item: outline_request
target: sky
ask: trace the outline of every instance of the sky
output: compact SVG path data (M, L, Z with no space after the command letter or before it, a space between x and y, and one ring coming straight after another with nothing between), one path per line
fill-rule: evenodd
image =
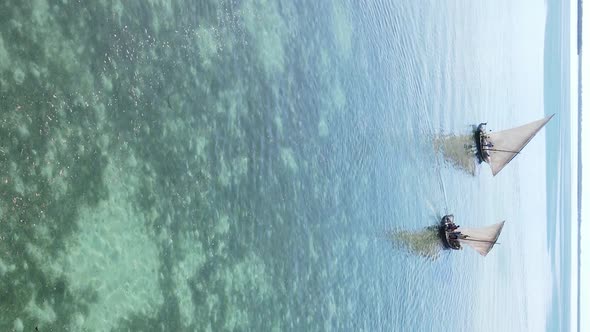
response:
M582 219L580 232L581 236L580 285L579 289L580 295L580 313L586 313L590 312L590 286L587 281L590 280L590 244L588 240L590 236L590 210L588 193L590 189L590 153L588 149L590 145L590 137L587 136L590 131L590 72L585 69L586 75L582 74L582 103L583 107L581 117L582 149L587 152L582 154L582 200L581 215ZM583 19L582 64L583 68L590 67L590 7L586 5ZM590 315L581 314L579 331L586 331L590 330ZM578 262L573 262L572 266L576 266ZM574 296L577 289L573 288ZM571 189L577 191L575 187ZM577 102L571 105L577 105Z

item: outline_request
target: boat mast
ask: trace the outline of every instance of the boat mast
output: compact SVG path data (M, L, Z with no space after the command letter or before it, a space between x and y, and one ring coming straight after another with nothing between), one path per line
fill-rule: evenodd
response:
M499 149L483 149L487 151L504 152L509 153L520 154L520 151L503 150Z
M485 240L481 240L475 239L463 238L465 239L461 239L459 240L465 241L480 242L485 243L498 244L500 243Z

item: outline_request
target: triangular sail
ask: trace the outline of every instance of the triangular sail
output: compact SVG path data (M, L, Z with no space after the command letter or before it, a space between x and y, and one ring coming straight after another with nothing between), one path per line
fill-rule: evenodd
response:
M497 132L490 133L486 133L487 141L494 146L483 148L490 154L489 162L494 176L500 172L529 142L537 133L554 115L550 115L542 119L514 128Z
M486 256L493 247L497 240L501 232L504 225L505 221L492 225L486 227L478 228L463 228L461 227L456 230L461 233L459 240L462 244L468 245L477 251L480 255Z

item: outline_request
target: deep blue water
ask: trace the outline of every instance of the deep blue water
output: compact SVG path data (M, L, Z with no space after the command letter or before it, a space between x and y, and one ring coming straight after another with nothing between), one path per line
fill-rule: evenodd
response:
M35 2L4 1L0 6L0 293L0 329L93 331L348 330L436 331L450 329L466 331L537 331L545 326L551 297L550 245L558 246L537 221L552 214L539 206L551 200L544 192L554 184L546 174L554 165L530 169L529 165L546 154L544 138L536 138L522 155L494 179L485 164L474 177L446 162L434 148L433 140L442 134L468 135L472 125L486 120L495 131L543 117L545 7L534 2L495 1L355 2L224 1L178 2L111 1L88 4L39 0ZM508 220L498 246L485 259L470 249L427 258L404 249L390 237L391 232L420 231L447 213L454 213L461 226L480 226Z

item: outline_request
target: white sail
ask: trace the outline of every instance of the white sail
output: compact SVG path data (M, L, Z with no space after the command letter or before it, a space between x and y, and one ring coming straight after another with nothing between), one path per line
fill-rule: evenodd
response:
M486 227L478 228L465 228L461 227L457 229L461 234L459 241L463 244L471 246L474 249L481 255L486 256L493 247L497 240L501 232L504 225L505 221L492 225Z
M486 133L487 141L494 146L489 147L483 147L490 156L489 161L494 176L500 172L529 142L537 133L554 115L550 115L542 119L514 128L497 132L490 133Z

